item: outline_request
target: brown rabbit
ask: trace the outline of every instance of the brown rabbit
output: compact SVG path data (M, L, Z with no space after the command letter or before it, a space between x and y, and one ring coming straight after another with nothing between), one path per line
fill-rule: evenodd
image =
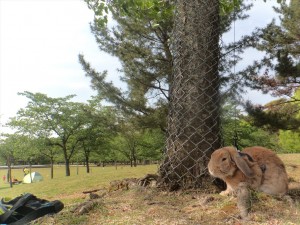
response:
M209 162L208 167L210 174L225 181L227 185L227 189L219 194L226 195L237 191L240 183L245 183L253 189L264 192L268 194L282 196L286 194L288 190L288 177L282 160L273 152L269 149L262 147L256 146L245 148L242 152L238 152L234 147L225 147L214 151Z

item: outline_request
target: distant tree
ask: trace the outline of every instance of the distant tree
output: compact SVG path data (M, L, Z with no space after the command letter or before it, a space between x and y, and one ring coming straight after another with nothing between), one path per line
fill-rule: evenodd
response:
M279 99L269 103L264 106L258 107L252 106L251 104L247 105L247 110L251 118L251 123L254 125L268 130L277 133L279 139L278 142L281 151L286 152L299 152L299 145L300 123L300 101L296 101L284 98ZM299 88L291 98L294 99L300 99L300 90Z
M283 129L279 130L279 143L282 148L282 151L287 152L295 152L299 153L300 151L300 101L294 101L296 102L291 101L293 102L285 103L282 108L286 109L285 110L285 114L289 115L291 118L287 124L288 124L291 129L290 130L286 129ZM296 99L300 99L300 88L299 88L293 97Z
M300 132L288 131L279 130L279 143L281 147L281 152L288 153L300 153Z
M273 101L263 106L254 106L250 103L246 103L246 109L249 114L253 119L253 124L257 126L263 126L269 129L277 131L280 130L292 130L296 131L300 129L300 119L299 115L300 109L300 87L294 93L294 95L289 98L282 98Z
M263 106L258 105L260 106L252 105L249 101L246 105L246 110L252 119L252 123L254 126L261 127L274 131L283 130L295 130L299 129L300 125L300 120L296 116L299 111L299 103L297 104L298 101L292 101L287 99L281 98L282 99L275 100Z
M78 134L79 146L82 150L86 167L88 174L90 171L89 166L90 158L92 153L101 153L105 152L105 148L107 148L111 139L116 135L116 121L117 123L115 109L110 106L102 107L96 99L94 99L84 106L84 113L85 111L84 118L85 122L84 125Z
M127 160L129 160L131 167L136 167L138 158L139 143L142 137L141 129L135 126L135 124L128 120L123 120L119 125L118 134L115 139L114 142L115 149L119 152L126 157Z
M55 161L58 157L61 152L60 147L52 144L56 142L55 138L51 137L39 137L35 140L38 144L38 150L40 154L41 155L47 160L50 162L50 176L52 180L54 177L54 165Z
M241 112L241 109L236 107L236 103L228 102L222 107L223 111L221 119L223 133L222 131L223 146L229 146L234 144L235 139L237 139L237 146L241 151L245 147L258 145L259 146L264 146L275 150L279 150L278 139L278 132L276 132L253 125L252 118L245 115Z
M158 128L156 129L143 129L141 138L139 142L139 153L138 155L140 160L146 160L151 161L160 160L162 157L164 148L165 140L165 134Z
M9 145L9 147L13 153L11 156L13 156L12 159L14 163L19 163L17 162L26 163L30 163L30 161L35 161L38 159L39 155L37 143L32 139L29 137L19 133L15 133L13 134L3 134L4 139L4 143L7 143L7 148Z
M75 96L71 95L63 98L51 98L44 94L38 93L24 92L19 94L26 97L30 100L26 107L26 108L21 109L17 112L17 116L10 121L8 125L19 130L19 132L32 135L38 138L43 138L47 140L49 146L58 146L61 150L64 156L66 171L66 176L70 176L70 160L74 153L79 142L76 138L76 135L80 130L84 124L84 112L82 111L83 103L77 103L69 101Z
M140 127L138 122L135 121L135 117L131 117L126 114L121 114L121 112L118 116L118 120L116 128L117 133L116 134L111 142L110 149L112 150L109 154L115 162L115 160L120 161L124 160L130 162L131 166L137 166L138 161L145 160L156 160L161 156L162 150L163 144L164 146L165 134L159 128L155 129L151 128L146 128Z
M242 150L244 147L253 146L263 146L280 152L280 148L278 142L278 134L275 132L270 131L262 129L263 128L256 127L252 125L248 122L245 120L241 120L238 129L238 140L239 146L240 146Z
M4 159L8 168L8 174L7 178L9 183L10 183L10 187L12 187L12 173L11 166L17 162L18 162L18 159L24 159L29 160L31 154L33 154L33 151L30 151L28 143L28 138L22 135L18 134L2 134L0 141L0 157Z

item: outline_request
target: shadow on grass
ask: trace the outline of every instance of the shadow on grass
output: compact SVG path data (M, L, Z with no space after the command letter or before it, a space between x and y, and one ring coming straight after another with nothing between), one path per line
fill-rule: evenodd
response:
M289 188L288 195L295 201L293 202L300 203L300 182L297 182L293 181L289 183Z
M11 189L11 187L9 186L5 186L7 187L0 187L0 190Z

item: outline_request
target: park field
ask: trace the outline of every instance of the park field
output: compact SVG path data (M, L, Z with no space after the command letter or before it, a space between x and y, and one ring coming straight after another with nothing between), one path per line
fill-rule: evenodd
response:
M62 165L54 167L54 178L51 180L50 172L50 168L32 168L32 172L38 172L44 177L43 181L30 184L21 184L13 185L13 188L10 188L10 185L1 179L0 190L0 196L14 197L27 192L31 193L39 197L47 199L51 199L63 197L67 202L75 200L71 197L69 198L65 196L72 196L73 194L80 193L83 191L98 188L105 188L109 185L109 181L122 179L127 177L138 178L142 177L148 173L156 173L158 165L151 165L134 167L126 166L120 166L116 167L112 166L100 167L90 167L90 173L86 173L86 168L82 166L71 166L70 170L71 172L71 176L65 176L65 167ZM21 181L24 175L22 169L12 169L12 177ZM7 174L7 169L0 171L1 178Z
M34 170L41 173L44 177L44 181L38 183L14 185L11 189L8 184L2 182L0 189L0 196L5 196L14 197L27 192L35 194L36 196L50 200L59 199L65 204L65 208L58 214L51 216L46 216L34 222L34 224L48 225L53 224L65 225L74 224L82 225L99 224L128 225L161 224L171 225L226 224L245 225L260 224L271 225L300 224L300 154L283 154L278 156L280 156L285 163L293 191L293 198L295 202L286 201L269 196L262 193L253 193L251 200L251 213L248 221L244 221L240 220L235 198L231 197L224 197L214 193L207 194L196 190L192 191L166 192L153 187L145 188L137 186L128 188L130 190L117 190L107 193L88 212L81 215L72 212L78 204L89 201L88 199L89 195L82 192L97 189L102 189L102 191L97 192L100 196L109 186L109 182L113 180L120 180L126 178L139 178L148 173L154 173L158 170L158 165L139 166L134 168L128 166L118 167L92 167L91 174L86 174L84 167L79 167L77 172L77 167L71 167L71 177L65 177L65 168L62 166L55 166L54 179L50 179L50 168L41 168ZM23 175L21 169L13 170L13 176L18 179L22 179ZM3 174L7 170L0 170Z

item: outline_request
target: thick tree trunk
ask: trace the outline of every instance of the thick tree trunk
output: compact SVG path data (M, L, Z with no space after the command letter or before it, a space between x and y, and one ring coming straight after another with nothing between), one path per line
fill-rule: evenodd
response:
M186 0L184 1L177 1L177 7L173 35L173 51L174 59L173 78L170 85L170 99L166 148L166 154L165 159L159 170L162 180L162 184L169 186L171 189L186 188L204 187L208 177L207 164L210 156L214 149L220 147L219 98L219 77L218 72L219 50L219 0Z

